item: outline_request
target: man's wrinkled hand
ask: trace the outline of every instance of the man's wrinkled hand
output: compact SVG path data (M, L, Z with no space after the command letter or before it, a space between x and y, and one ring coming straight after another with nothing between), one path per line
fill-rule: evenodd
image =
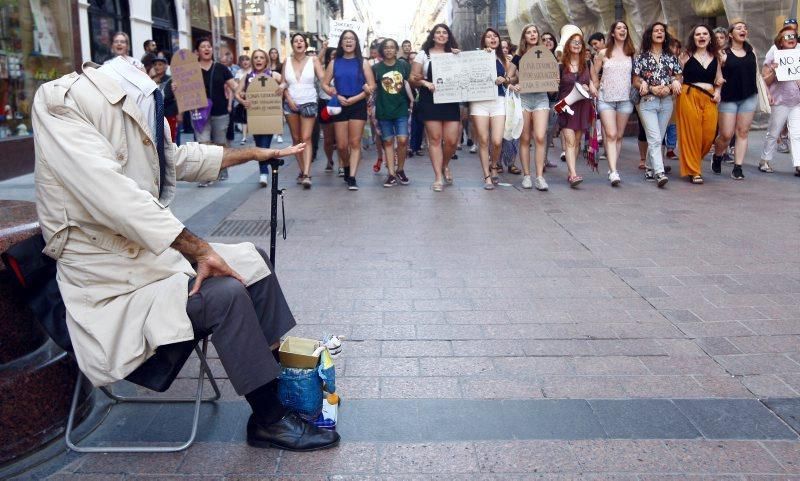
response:
M211 277L233 277L244 284L244 279L235 271L231 268L221 256L212 249L208 249L210 251L195 258L197 265L195 270L197 274L193 287L189 294L191 296L198 292L204 280Z

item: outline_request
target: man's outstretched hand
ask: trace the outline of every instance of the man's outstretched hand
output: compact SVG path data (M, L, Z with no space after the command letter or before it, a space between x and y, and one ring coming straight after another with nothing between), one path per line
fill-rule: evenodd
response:
M191 233L188 229L184 228L182 232L176 238L170 246L182 253L186 258L196 263L196 271L197 275L192 290L188 293L191 296L198 292L204 280L211 277L223 277L227 276L232 277L244 283L243 278L226 263L224 259L215 252L208 243Z
M225 168L241 164L252 160L263 161L268 161L272 159L294 155L303 152L306 146L304 142L295 145L281 149L260 148L256 147L242 148L224 148L221 167Z
M303 152L306 146L304 142L281 149L270 149L258 148L258 154L255 160L262 161L270 160L274 158L286 157Z

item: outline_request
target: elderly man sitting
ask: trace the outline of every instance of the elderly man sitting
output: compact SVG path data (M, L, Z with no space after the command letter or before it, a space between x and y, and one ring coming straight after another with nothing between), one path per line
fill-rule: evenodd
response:
M264 160L301 153L304 143L281 150L255 148L233 149L193 143L178 147L173 143L164 119L163 96L154 81L121 56L101 67L86 62L82 74L72 73L38 88L32 111L36 155L35 178L38 214L46 244L45 253L57 260L59 287L67 309L67 324L79 366L94 385L101 386L123 379L152 355L158 346L193 339L196 333L213 332L212 340L235 390L247 400L253 411L247 426L248 444L302 451L331 447L339 442L337 433L319 429L282 408L277 393L278 364L275 350L280 337L296 324L264 254L249 243L234 245L209 244L188 231L167 208L175 195L176 180L195 182L216 179L220 169L253 160Z

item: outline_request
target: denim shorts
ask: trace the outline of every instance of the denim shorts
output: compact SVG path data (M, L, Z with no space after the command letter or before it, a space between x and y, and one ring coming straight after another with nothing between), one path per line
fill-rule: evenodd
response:
M548 93L540 92L538 93L524 93L520 94L520 98L523 110L531 112L539 110L550 110L550 103L547 94Z
M378 119L379 126L381 131L381 136L382 140L387 141L395 137L408 137L408 116L395 119L387 120Z
M753 94L753 95L745 99L739 101L725 102L720 102L718 106L718 111L721 113L729 113L734 114L755 112L757 105L757 94Z
M608 102L600 100L598 103L598 112L608 111L612 110L622 114L631 114L634 109L633 103L629 100L615 101L610 101Z

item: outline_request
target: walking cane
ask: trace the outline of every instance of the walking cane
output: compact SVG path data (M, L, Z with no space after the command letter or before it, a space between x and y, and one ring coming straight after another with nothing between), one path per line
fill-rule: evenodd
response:
M270 261L274 270L276 260L275 258L277 231L277 201L278 195L281 195L283 223L283 238L286 239L285 209L283 207L283 200L284 190L278 188L278 178L279 166L284 165L284 160L280 158L274 158L268 161L270 165L272 174L271 193L270 233L270 249L269 253Z

